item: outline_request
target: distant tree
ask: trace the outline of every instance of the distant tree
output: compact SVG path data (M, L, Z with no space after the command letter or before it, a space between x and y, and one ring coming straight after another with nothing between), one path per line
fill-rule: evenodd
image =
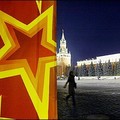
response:
M83 66L82 64L79 68L79 76L83 76Z
M99 64L98 68L99 66L98 71L100 76L104 75L103 74L103 66L100 60Z
M113 74L111 73L113 73L112 69L112 65L110 61L110 59L107 64L107 74L108 76L112 76Z
M88 76L88 71L85 63L82 68L82 75L84 76Z
M103 76L103 66L101 62L101 61L96 65L95 72L96 76L100 76L98 77Z
M91 76L95 76L95 68L93 64L93 62L91 62L91 63L88 70L88 75Z
M78 76L78 67L75 67L74 72L75 76Z
M78 76L80 76L80 71L81 67L79 65L77 68Z
M117 63L116 61L113 65L113 75L116 76L117 74Z
M117 75L120 75L120 58L117 64Z
M95 69L95 75L98 76L99 74L99 69L98 71L99 67L97 63Z
M76 76L78 76L78 80L80 80L80 76L82 76L81 73L81 67L79 67L81 66L77 67L77 71L78 75Z
M103 75L106 76L108 75L108 67L106 66L108 66L106 62L103 64Z

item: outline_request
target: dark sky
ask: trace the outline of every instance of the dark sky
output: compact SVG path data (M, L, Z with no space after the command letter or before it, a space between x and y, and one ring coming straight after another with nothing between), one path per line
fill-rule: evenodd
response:
M72 55L72 64L76 65L76 61L94 58L97 56L99 56L111 54L120 53L120 1L114 0L113 1L109 0L83 0L75 1L77 0L72 1L68 0L58 0L57 3L57 46L59 49L59 44L61 37L61 30L64 29L65 33L65 38L67 41L67 46Z

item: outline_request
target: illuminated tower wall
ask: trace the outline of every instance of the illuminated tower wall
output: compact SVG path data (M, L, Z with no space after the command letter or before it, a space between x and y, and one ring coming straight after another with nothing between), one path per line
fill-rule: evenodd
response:
M65 75L66 69L66 67L70 67L71 65L71 55L69 51L68 53L67 44L66 46L66 41L64 33L64 30L62 30L62 36L60 41L60 45L59 52L57 54L57 75L62 76L60 75Z

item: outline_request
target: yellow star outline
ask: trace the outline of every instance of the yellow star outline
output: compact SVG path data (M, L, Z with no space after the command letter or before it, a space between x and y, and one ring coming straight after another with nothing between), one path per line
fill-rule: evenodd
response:
M30 68L26 59L18 60L10 60L2 63L5 63L1 65L0 66L0 79L20 75L27 90L30 97L32 101L39 118L40 119L48 119L48 115L49 97L49 92L50 72L50 68L55 67L56 65L56 57L54 56L49 56L51 57L47 57L39 58L38 63L38 65L36 74L35 78ZM44 28L43 31L41 43L43 46L55 53L56 44L55 41L52 40L52 32L53 12L53 6L51 6L43 13L37 17L37 18L27 25L19 21L5 13L1 11L0 12L0 27L1 25L0 33L2 40L3 38L4 45L0 50L0 58L1 60L5 59L11 55L13 53L20 47L17 41L15 42L12 37L5 23L5 22L8 23L13 26L24 34L30 37L34 36L40 29ZM43 84L37 84L39 83L39 79ZM42 69L42 76L39 75L41 71Z
M0 27L1 25L0 34L1 38L2 38L5 45L0 49L0 60L4 58L5 59L11 55L13 53L19 48L19 45L16 45L5 23L5 22L10 24L11 25L15 27L15 29L19 30L20 31L24 34L30 37L33 37L36 33L43 28L44 28L43 31L42 37L41 44L42 45L46 48L53 52L54 53L55 53L56 43L53 39L52 41L52 30L53 14L53 6L50 7L43 13L37 17L37 18L27 25L19 21L11 16L7 14L2 11L0 11ZM12 53L8 55L9 52L11 52ZM9 56L6 56L7 55Z
M36 1L36 3L38 7L39 12L41 13L42 1L40 0L41 1L37 0Z
M8 118L0 117L1 120L15 120L11 118Z
M13 60L7 61L6 64L2 65L0 65L0 79L15 76L20 75L26 88L31 99L38 115L40 119L47 119L48 117L48 113L49 97L49 85L50 79L49 81L50 73L50 68L56 66L56 61L55 63L56 58L55 56L51 56L49 57L39 58L36 76L35 78L30 68L26 59L20 60L15 60L13 64ZM37 85L39 80L42 83L44 79L44 84L41 84L39 85L43 85L43 91L39 91L39 93L36 92L36 88L38 87L34 85ZM42 77L40 73L39 75L41 69L44 69L44 71L42 71L43 76ZM43 94L41 100L40 97L41 93Z

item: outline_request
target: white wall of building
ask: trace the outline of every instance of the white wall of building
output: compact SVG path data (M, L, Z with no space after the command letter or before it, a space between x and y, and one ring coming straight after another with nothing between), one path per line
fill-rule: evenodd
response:
M102 56L96 57L96 59L85 60L81 61L77 61L77 66L80 66L84 64L89 65L91 64L92 61L94 65L95 64L96 64L100 62L101 60L101 63L104 63L109 61L110 59L110 62L118 62L120 58L120 53L116 54L114 54Z
M60 41L60 44L59 53L57 53L57 65L62 65L63 64L67 66L71 66L71 55L69 51L68 53L68 50L66 46L67 46L66 43L67 43L64 36L64 31L62 31L62 37Z

